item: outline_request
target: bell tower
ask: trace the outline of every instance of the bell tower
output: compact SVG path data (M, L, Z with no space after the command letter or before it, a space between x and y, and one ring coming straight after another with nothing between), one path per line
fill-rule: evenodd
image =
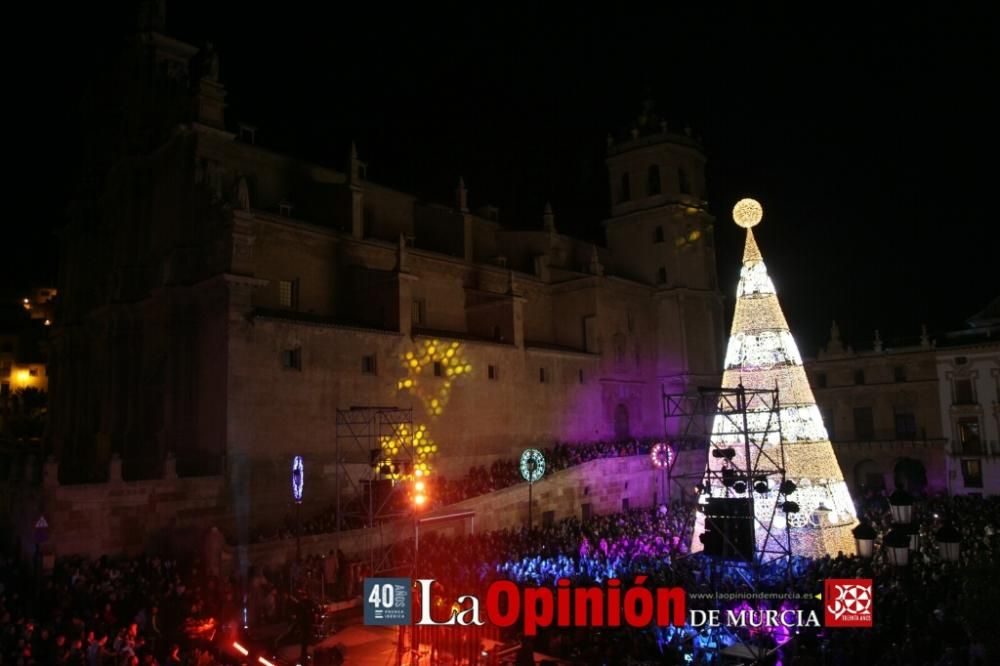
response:
M652 103L647 101L626 138L609 136L606 161L611 199L610 216L603 222L610 254L608 272L652 287L658 316L660 358L659 377L679 390L699 381L717 382L722 360L723 326L722 299L718 289L713 228L714 219L707 210L705 172L706 157L701 144L688 126L678 132L653 112Z
M604 222L609 248L620 264L614 267L616 273L634 280L661 288L688 287L699 289L716 289L716 275L712 227L713 219L707 212L705 176L706 158L700 142L693 137L690 126L678 133L654 113L651 102L647 102L627 138L619 139L609 136L607 163L611 201L611 217Z

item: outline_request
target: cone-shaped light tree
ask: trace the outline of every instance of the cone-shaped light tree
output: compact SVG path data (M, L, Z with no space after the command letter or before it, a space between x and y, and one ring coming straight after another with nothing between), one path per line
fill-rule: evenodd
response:
M774 421L774 410L760 402L748 401L748 431L761 433L752 444L751 457L763 456L782 461L787 479L795 483L795 491L783 496L773 476L765 487L747 483L742 494L718 482L726 466L746 471L744 434L729 417L716 416L712 428L712 449L725 445L735 450L735 457L728 459L709 455L702 502L709 497L753 497L758 552L775 552L775 545L791 543L791 554L809 557L855 552L851 530L857 525L856 512L804 370L802 360L783 313L752 231L762 218L762 207L750 198L737 203L733 211L734 222L746 229L746 239L733 322L725 362L722 388L778 389L780 430L766 425ZM700 536L704 529L704 515L699 513L691 550L702 550ZM782 507L787 500L795 504L798 512L785 512ZM791 529L790 541L785 531Z

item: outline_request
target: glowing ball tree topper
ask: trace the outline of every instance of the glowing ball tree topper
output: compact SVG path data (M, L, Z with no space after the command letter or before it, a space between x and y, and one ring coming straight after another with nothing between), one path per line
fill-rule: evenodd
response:
M291 480L292 494L293 498L296 503L301 503L303 498L304 486L304 464L302 456L297 455L293 457L291 475Z
M748 229L755 226L760 223L763 213L761 204L752 198L744 198L736 203L733 209L733 219L738 226Z
M538 482L543 476L545 471L545 460L542 452L534 448L528 448L522 453L519 466L520 472L523 478L530 483Z
M653 445L651 449L650 456L652 463L655 467L660 469L667 468L672 468L675 458L674 448L669 444L664 442L660 442Z

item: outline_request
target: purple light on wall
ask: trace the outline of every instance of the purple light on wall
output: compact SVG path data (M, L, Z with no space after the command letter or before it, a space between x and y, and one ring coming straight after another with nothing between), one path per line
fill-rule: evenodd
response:
M292 494L293 498L296 503L301 503L303 498L304 490L304 464L302 456L296 455L293 459L292 463L291 480Z

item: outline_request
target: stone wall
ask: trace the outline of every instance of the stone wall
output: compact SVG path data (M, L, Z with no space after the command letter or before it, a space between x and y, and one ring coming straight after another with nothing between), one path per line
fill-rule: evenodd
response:
M10 529L19 551L25 556L33 555L36 540L35 523L43 515L49 526L47 539L41 546L42 550L58 557L77 554L89 557L121 553L137 553L145 550L183 555L201 551L204 532L211 526L225 524L228 516L227 488L223 477L177 478L168 461L166 478L132 482L122 481L120 475L121 460L112 460L111 479L106 483L59 485L57 477L57 465L53 460L44 464L42 484L11 484L10 507Z
M120 478L120 460L115 459L107 483L60 485L56 476L57 464L52 460L43 465L41 483L12 483L5 485L9 519L16 522L8 525L21 554L31 557L35 547L35 522L43 515L50 528L42 550L58 557L77 554L89 557L146 551L163 552L181 556L202 553L204 533L213 526L222 526L231 544L240 540L231 529L235 523L232 486L223 477L177 478L168 459L165 479L127 482ZM583 516L585 504L594 516L622 511L626 498L630 508L650 507L666 479L651 467L648 455L594 460L547 476L533 487L534 525L541 525L549 511L554 521ZM519 528L527 523L528 487L523 483L430 512L427 517L466 512L474 513L474 527L462 519L421 527L422 532L439 531L455 533L473 528L475 532ZM408 518L399 523L340 533L308 536L302 539L303 554L325 554L338 547L351 557L366 558L370 548L413 537L412 522ZM249 545L249 561L254 564L278 565L295 556L295 543L292 538ZM675 474L698 473L705 466L704 452L680 452L675 468ZM304 519L321 509L322 501L304 504ZM231 558L236 559L235 548L227 548ZM674 486L674 498L682 490L679 484Z
M541 525L546 512L553 511L552 520L557 521L572 517L582 518L583 505L589 504L593 516L621 512L625 498L630 508L652 507L655 493L661 481L659 473L653 470L647 455L636 456L594 460L550 475L535 485L532 492L534 504L533 521L536 526ZM504 529L518 529L527 524L528 486L524 483L471 499L428 513L427 518L465 512L473 512L475 533ZM413 528L411 519L404 519L395 525L343 532L339 535L331 534L309 536L302 539L302 555L323 555L338 547L351 558L366 559L370 546L384 546L413 537ZM287 539L251 545L248 549L249 562L255 565L277 566L295 557L295 540ZM706 462L704 452L680 452L674 469L678 475L702 471ZM421 527L421 534L437 531L454 533L469 530L468 521L457 520ZM682 485L677 483L673 496L676 500Z

